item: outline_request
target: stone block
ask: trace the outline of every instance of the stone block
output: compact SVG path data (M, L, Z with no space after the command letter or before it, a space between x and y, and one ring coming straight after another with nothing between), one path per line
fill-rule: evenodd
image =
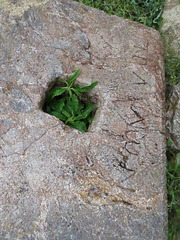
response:
M173 50L176 56L180 58L180 0L167 0L165 3L165 5L164 10L162 16L163 20L160 28L164 38L165 42L167 46L167 50L169 48Z
M176 150L178 152L180 152L180 85L176 85L171 92L168 104L167 113L167 122L166 120L167 134L168 138L170 139L173 144L172 143L172 148Z
M49 240L165 240L167 223L165 171L166 173L164 99L165 87L162 43L158 32L143 25L114 16L109 16L103 12L68 0L36 1L5 1L1 2L1 48L0 131L1 135L0 144L0 239ZM98 85L91 93L92 99L97 103L98 107L94 120L87 133L82 133L66 126L56 118L47 114L42 111L42 102L49 84L57 77L67 77L79 68L81 69L81 74L77 80L79 84L87 85L94 81L99 81Z

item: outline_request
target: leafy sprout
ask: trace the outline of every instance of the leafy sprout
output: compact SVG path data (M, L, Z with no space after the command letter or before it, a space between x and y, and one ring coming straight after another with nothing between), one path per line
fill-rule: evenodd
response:
M96 108L96 106L88 101L86 102L82 100L82 94L90 91L99 83L94 81L91 85L81 87L77 84L75 84L75 81L80 74L80 70L79 69L70 76L67 80L58 78L58 81L62 82L65 86L61 87L57 86L52 89L47 93L47 97L44 106L44 111L56 117L65 123L65 124L82 132L86 132L93 119L93 114Z

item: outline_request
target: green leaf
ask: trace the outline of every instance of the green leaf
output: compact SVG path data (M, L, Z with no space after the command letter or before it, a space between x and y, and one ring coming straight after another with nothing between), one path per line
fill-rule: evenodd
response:
M74 88L75 90L81 93L87 92L92 90L98 83L99 82L93 82L91 85L83 87L79 87L77 84Z
M81 97L81 93L76 89L74 87L70 89L75 93L76 93L76 95L80 98Z
M62 121L66 121L67 119L62 113L53 111L52 110L51 114L56 117Z
M57 88L51 90L50 94L50 98L53 99L54 97L62 95L67 89L66 87L62 87L62 88L57 87Z
M62 79L58 78L58 81L60 81L64 83L68 86L68 82L64 79Z
M81 102L79 102L78 113L81 113L81 110L86 106Z
M75 121L80 120L87 118L90 113L97 107L89 102L88 103L86 109L82 111L81 112L78 116L74 119Z
M46 107L45 111L49 114L51 114L51 109L49 105L46 105Z
M65 108L62 112L62 114L63 114L68 118L72 117L71 116L71 115Z
M52 101L52 103L50 105L52 109L52 110L61 112L65 104L64 101L66 100L63 98L61 99L60 100L56 102L57 101Z
M70 117L73 117L74 116L74 112L73 108L69 105L67 105L65 110L68 111L69 115L70 113Z
M72 90L70 89L68 89L69 95L71 99L72 96Z
M70 104L71 100L72 99L68 96L66 96L65 99L65 104L62 111L65 111L65 115L66 114L68 118L74 115L74 113L73 109ZM67 112L69 113L66 113Z
M73 113L76 114L79 108L79 101L76 95L74 94L73 94L70 102L69 105L73 110Z
M86 124L84 122L80 121L76 121L76 122L68 124L69 126L78 130L82 132L86 132L87 130Z
M94 116L89 116L87 119L89 124L91 124L94 118Z
M70 88L76 79L80 74L80 69L78 69L75 73L70 76L68 80L68 86L69 84Z

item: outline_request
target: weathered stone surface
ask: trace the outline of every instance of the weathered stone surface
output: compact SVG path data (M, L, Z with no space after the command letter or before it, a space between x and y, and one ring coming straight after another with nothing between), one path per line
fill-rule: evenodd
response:
M167 131L169 139L173 142L173 146L176 150L180 151L180 85L178 85L173 88L173 89L170 97L168 102L167 117L166 126L167 124Z
M26 1L16 1L9 3L3 1L1 13L1 51L1 116L1 136L0 209L0 239L75 240L115 240L119 239L132 240L166 240L166 232L165 156L164 89L164 72L162 46L158 32L139 24L113 16L109 16L102 12L79 4L74 2L62 0L58 1L52 0L30 4ZM44 113L41 109L42 101L48 86L55 77L60 76L66 77L80 67L83 71L78 80L80 84L88 84L94 81L99 81L99 85L90 93L99 106L94 120L88 132L84 134L76 130L71 129L54 117Z
M165 4L164 11L162 16L163 20L162 22L161 31L163 34L167 45L173 49L179 58L180 58L180 0L167 0Z

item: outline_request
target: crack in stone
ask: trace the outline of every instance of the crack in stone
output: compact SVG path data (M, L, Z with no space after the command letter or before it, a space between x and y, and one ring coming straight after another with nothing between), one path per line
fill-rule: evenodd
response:
M56 125L55 126L51 127L44 132L41 136L29 144L29 146L24 149L23 152L24 153L14 153L7 155L3 155L2 157L4 158L9 157L14 155L23 156L25 155L27 150L35 143L39 141L43 136L47 134L48 131L52 129L57 127L58 126L60 125L58 124ZM3 149L2 150L4 153Z
M122 161L119 161L118 158L115 157L115 155L112 156L114 156L117 163L119 164L117 165L124 169L131 172L133 171L134 173L134 170L132 169L127 168L126 163Z

